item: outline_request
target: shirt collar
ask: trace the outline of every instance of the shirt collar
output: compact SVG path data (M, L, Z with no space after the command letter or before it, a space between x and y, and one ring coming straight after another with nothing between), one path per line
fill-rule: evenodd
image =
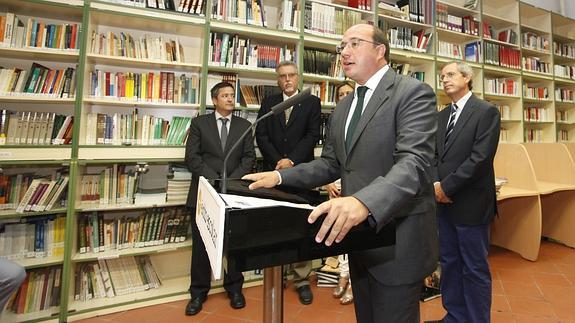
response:
M379 70L370 78L368 80L363 86L365 86L370 90L375 90L379 84L381 80L389 69L389 65L386 65ZM357 95L357 87L359 86L356 86L356 94L354 95Z
M232 117L232 114L229 114L229 115L225 117L220 114L219 112L215 111L215 116L216 120L219 120L221 118L225 118L231 121Z
M470 91L467 93L461 98L456 102L455 103L457 106L458 110L460 110L464 107L466 103L469 99L473 93Z
M298 94L299 92L299 90L296 90L296 91L292 96L288 96L284 93L286 92L282 92L283 99L284 101Z

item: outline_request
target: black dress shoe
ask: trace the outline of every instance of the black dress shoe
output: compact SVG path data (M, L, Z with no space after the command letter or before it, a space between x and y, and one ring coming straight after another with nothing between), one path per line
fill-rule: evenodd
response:
M299 295L299 299L302 304L307 305L311 304L313 300L313 295L309 285L304 285L297 288L297 291Z
M202 309L202 305L204 301L205 303L206 297L192 297L192 298L188 303L186 307L185 314L189 316L195 315L199 313Z
M239 309L244 308L246 304L245 299L242 293L240 292L228 292L228 296L230 300L230 306L235 309Z

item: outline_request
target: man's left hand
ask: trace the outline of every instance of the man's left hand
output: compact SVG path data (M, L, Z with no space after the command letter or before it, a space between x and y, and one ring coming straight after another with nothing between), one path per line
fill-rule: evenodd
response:
M321 204L314 209L308 218L308 223L314 223L320 215L327 213L327 215L324 219L320 229L316 236L316 242L321 243L329 232L329 235L325 241L325 246L330 246L334 241L337 243L341 242L352 227L357 225L366 220L370 212L364 204L354 197L349 196L345 197L332 199Z
M294 163L288 158L283 158L278 161L276 165L275 170L278 170L286 168L290 168L294 166Z

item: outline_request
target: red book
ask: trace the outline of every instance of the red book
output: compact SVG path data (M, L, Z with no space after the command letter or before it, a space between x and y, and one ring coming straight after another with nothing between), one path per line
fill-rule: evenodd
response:
M28 288L30 277L34 272L32 272L27 274L25 279L21 286L20 287L17 298L17 306L16 313L19 314L23 314L26 303Z
M77 24L73 24L72 27L72 32L71 39L70 48L75 49L76 49L77 33L78 26Z

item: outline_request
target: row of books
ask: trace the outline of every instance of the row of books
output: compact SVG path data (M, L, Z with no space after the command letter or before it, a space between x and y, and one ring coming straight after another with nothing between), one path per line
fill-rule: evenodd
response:
M304 73L309 73L319 75L324 75L338 78L342 78L344 77L342 64L341 60L341 56L336 54L332 52L320 50L312 49L305 49L303 55L303 61Z
M67 196L65 194L69 178L67 175L61 175L55 178L37 178L33 179L19 203L16 209L16 213L33 212L38 212L50 210L54 207L58 207L62 205L59 202L62 196Z
M557 132L557 137L558 141L567 142L569 142L569 131L564 129L559 129Z
M73 117L49 112L18 112L7 110L0 110L0 145L57 145L70 144L72 136Z
M551 72L550 67L550 63L548 62L543 61L541 58L537 57L522 57L522 65L524 70L525 70L542 73L550 74Z
M18 290L9 301L6 308L12 312L18 314L30 313L48 309L60 305L60 294L62 282L62 266L52 266L48 267L27 270L26 277Z
M521 69L521 52L517 49L502 45L484 42L484 62L490 64L504 67L514 69Z
M534 128L528 128L524 130L524 142L533 143L543 142L543 131L542 129Z
M173 40L171 39L166 39L162 36L144 34L136 38L130 34L122 32L116 35L113 31L103 32L97 32L95 29L92 33L90 42L91 53L95 54L140 59L156 60L170 62L185 62L184 51L183 47L177 38Z
M177 76L172 72L145 72L141 73L125 72L111 72L100 70L90 71L90 96L96 98L108 98L119 99L125 101L165 103L193 104L198 103L199 79L197 75L189 75L182 74Z
M490 37L488 38L494 39L511 44L517 44L517 39L518 35L517 34L514 30L509 28L499 32L496 39L494 33L490 33Z
M549 100L549 89L546 87L544 87L530 86L524 83L523 88L523 96L526 98L545 100Z
M550 50L549 46L550 46L549 38L547 36L539 35L535 33L531 32L526 32L522 34L522 45L524 48L528 48L543 51L548 51Z
M65 23L59 24L51 23L33 18L29 18L25 21L10 12L6 12L4 15L0 16L0 47L23 48L38 48L67 49L78 50L79 25L75 23Z
M83 263L76 266L74 277L74 300L79 301L88 301L92 299L103 298L110 298L157 288L161 287L161 282L151 261L149 256L137 256L133 257L123 257L115 259L109 259Z
M278 87L270 85L243 85L239 84L240 96L240 100L239 102L241 106L249 106L247 105L256 106L260 106L264 98L270 96L278 92Z
M282 2L282 5L279 12L277 24L277 29L280 30L295 31L299 31L299 26L300 12L299 1L286 0Z
M259 26L266 27L265 9L263 4L263 0L221 0L212 2L212 19L227 21L238 23Z
M423 23L430 25L432 25L434 0L398 0L396 3L398 8L402 11L406 13L405 18L410 21L418 22ZM383 1L380 0L380 6Z
M407 27L393 27L387 31L388 38L391 48L403 49L406 50L425 53L430 51L432 42L430 40L433 34L423 29L413 32L411 28Z
M475 17L471 16L467 16L461 17L449 14L448 11L448 5L443 3L436 3L436 16L437 14L436 23L437 27L448 30L467 34L477 36L479 35L479 21Z
M305 88L310 87L311 89L311 94L317 96L320 100L322 104L327 104L331 105L335 104L335 99L337 94L335 90L338 84L329 83L324 81L319 83L306 84Z
M524 113L524 121L537 122L544 122L551 121L548 117L547 109L540 107L535 106L532 106L528 107L524 107L523 111Z
M492 102L498 109L500 113L501 119L502 120L511 120L511 109L509 105L504 104L494 103Z
M97 174L86 174L81 176L80 187L80 201L84 207L102 205L132 204L137 187L138 173L128 170L126 165L113 164L113 165L104 169Z
M452 58L456 59L463 60L463 56L464 54L461 48L460 44L451 43L439 40L438 43L437 54L441 56Z
M575 79L575 66L563 65L556 65L558 64L554 65L554 70L555 76L572 79Z
M201 15L203 16L205 13L205 0L101 0L105 2L137 7L144 8L151 8L169 11L174 11L187 13Z
M184 242L188 236L188 229L191 217L190 213L184 208L159 208L155 207L146 209L136 214L129 215L97 212L97 213L85 214L79 218L78 237L78 253L95 253L107 251L128 249Z
M185 143L192 117L173 116L171 121L151 115L138 116L137 108L132 114L123 114L115 113L111 115L100 113L91 113L87 114L86 129L85 137L87 145L180 145Z
M33 61L30 71L23 70L19 68L0 68L0 95L11 95L34 94L45 96L60 98L73 98L75 95L76 72L75 68L69 67L65 69L51 69Z
M499 143L500 142L508 142L509 136L509 130L503 126L500 129Z
M556 120L559 122L568 122L569 120L569 115L570 115L568 110L557 110L556 113Z
M65 216L50 215L43 217L34 217L23 219L11 219L0 224L0 258L12 260L52 257L58 257L63 255L64 247L65 230L66 220Z
M482 47L480 42L479 41L475 41L467 44L465 44L465 60L467 61L479 63L483 61L482 51Z
M275 69L280 62L285 60L292 61L295 51L290 45L276 46L258 43L247 37L241 37L238 35L232 35L225 33L221 33L211 32L210 37L209 56L211 65L232 67L255 68L268 68Z
M571 102L575 101L574 92L574 90L569 88L555 88L555 99L556 101L567 102Z
M400 64L393 62L390 65L392 69L393 69L399 74L409 76L417 79L423 82L425 78L425 72L421 71L412 70L411 67L412 66L408 63L404 63Z
M363 23L367 23L366 20L362 19L362 13L316 2L305 2L304 29L306 33L328 37L338 38L350 27L356 24Z
M575 58L575 47L574 45L566 44L559 43L554 41L553 43L554 45L554 54L557 55L565 57Z
M519 96L519 82L513 79L507 78L497 78L495 79L485 79L484 89L486 93L491 94L506 95Z

